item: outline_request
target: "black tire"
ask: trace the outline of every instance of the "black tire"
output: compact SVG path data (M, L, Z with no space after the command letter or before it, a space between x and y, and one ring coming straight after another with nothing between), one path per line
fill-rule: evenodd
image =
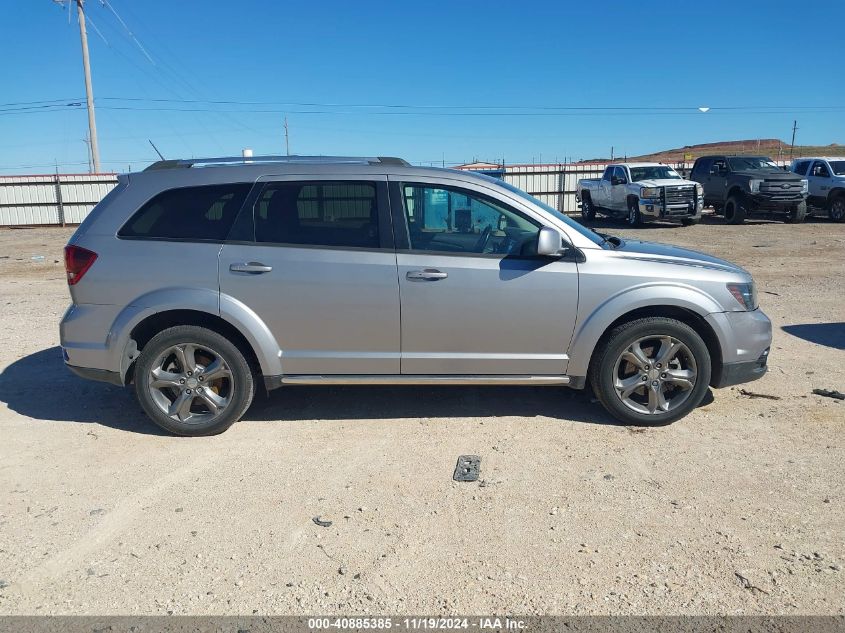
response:
M592 202L589 194L587 192L582 199L581 204L581 210L582 218L587 221L594 221L596 214L596 210Z
M830 219L837 222L841 222L845 221L845 194L839 194L830 200L828 208L828 214Z
M668 424L684 416L700 404L707 391L711 375L711 360L707 347L699 335L687 324L665 317L646 317L617 326L600 342L593 354L588 375L590 383L597 398L611 415L627 424L653 426ZM692 357L693 363L687 363L687 369L683 369L682 360L678 360L678 367L672 366L671 371L688 371L691 366L696 375L691 389L680 389L669 382L660 384L654 391L661 391L668 408L674 398L684 396L671 408L652 413L636 411L624 402L615 385L620 371L628 361L622 360L622 354L633 346L660 337L670 337L684 346L683 359L687 361ZM645 399L650 403L649 382L665 376L666 365L658 370L656 363L645 371L631 364L630 366L638 380L640 375L646 376L642 394L632 393L629 398ZM659 348L654 352L657 359ZM665 400L666 395L670 396L669 401ZM642 404L647 409L649 404Z
M800 202L794 209L790 211L785 220L786 223L801 223L805 220L807 213L807 202Z
M690 226L699 224L700 220L700 216L699 218L686 218L682 219L682 225L685 226Z
M144 346L135 368L134 376L136 397L147 415L160 427L174 434L184 436L207 436L221 433L242 417L252 402L255 388L253 374L244 356L234 344L222 335L206 328L188 325L171 327L157 334ZM211 366L211 360L215 355L220 358L226 377L220 379L220 387L206 383L197 383L197 378L189 379L189 384L162 388L153 387L150 377L156 364L170 349L184 345L197 346L196 350L192 352L197 377ZM190 386L194 387L193 398L187 398L189 418L196 416L199 421L183 421L181 414L175 419L162 409L162 398L175 400L191 393ZM200 398L199 392L213 392L215 396L227 402L216 415ZM171 363L166 372L178 375L191 375L186 368L178 368L178 361L164 360ZM198 362L206 352L208 360L204 366ZM226 396L222 398L220 388Z
M626 219L628 226L633 227L641 226L642 222L642 218L638 206L638 200L634 198L628 199L628 212Z
M727 223L736 225L744 223L747 213L741 196L736 194L729 197L725 203L724 208L724 216Z

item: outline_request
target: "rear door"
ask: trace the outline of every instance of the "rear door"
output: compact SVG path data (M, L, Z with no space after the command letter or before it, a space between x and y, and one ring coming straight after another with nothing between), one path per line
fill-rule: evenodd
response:
M605 169L605 171L599 182L599 193L598 200L594 200L594 204L602 207L609 208L611 205L611 183L614 166L610 166Z
M321 374L398 374L400 369L399 295L385 176L363 175L329 179L304 175L263 179L258 183L220 254L220 290L255 310L279 342L284 375Z
M402 322L402 374L436 375L561 375L567 371L567 350L576 319L578 292L577 265L574 260L554 259L531 255L542 220L517 208L488 188L460 182L419 176L406 181L391 177L391 203L396 234Z

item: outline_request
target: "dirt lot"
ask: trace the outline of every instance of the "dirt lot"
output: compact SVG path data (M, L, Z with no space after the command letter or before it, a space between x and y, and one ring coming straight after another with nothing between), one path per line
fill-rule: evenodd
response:
M697 227L626 230L607 224L617 234L686 245L737 261L753 272L761 288L761 304L775 325L770 374L747 389L779 399L751 398L734 389L716 391L708 404L671 426L644 430L616 425L586 394L550 388L293 388L259 399L243 421L219 437L183 440L161 434L144 417L129 391L77 379L62 368L56 326L68 300L60 254L71 229L0 230L0 370L0 614L54 614L519 613L601 614L774 613L824 614L845 613L845 403L810 394L814 387L845 389L845 226L816 221L797 226L761 222L733 228L709 220ZM481 455L483 483L455 483L450 479L459 453ZM316 515L333 522L329 528L314 524Z

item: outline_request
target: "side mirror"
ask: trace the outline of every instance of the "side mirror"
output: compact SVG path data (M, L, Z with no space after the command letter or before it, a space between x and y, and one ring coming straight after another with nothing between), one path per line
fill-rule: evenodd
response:
M562 235L556 229L549 227L543 227L539 230L537 245L537 253L539 256L554 257L561 257L565 252Z

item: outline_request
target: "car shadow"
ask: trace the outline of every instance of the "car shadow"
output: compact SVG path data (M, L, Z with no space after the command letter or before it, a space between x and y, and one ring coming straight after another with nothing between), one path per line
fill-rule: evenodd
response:
M26 356L12 363L0 373L0 402L4 402L12 410L22 415L41 420L95 423L112 428L138 433L161 435L168 435L148 419L130 391L113 385L81 379L64 366L60 347L56 346Z
M780 328L787 333L807 341L828 347L841 350L845 350L845 323L840 322L836 323L819 323L787 325Z
M591 390L574 390L552 387L479 386L297 386L278 389L266 394L260 392L244 417L245 421L354 420L445 418L545 417L570 422L612 426L630 426L611 417L593 397ZM39 420L91 423L130 432L155 435L168 435L146 417L130 390L77 377L64 367L60 347L42 350L17 360L0 373L0 400L16 413ZM714 401L709 389L701 407Z

